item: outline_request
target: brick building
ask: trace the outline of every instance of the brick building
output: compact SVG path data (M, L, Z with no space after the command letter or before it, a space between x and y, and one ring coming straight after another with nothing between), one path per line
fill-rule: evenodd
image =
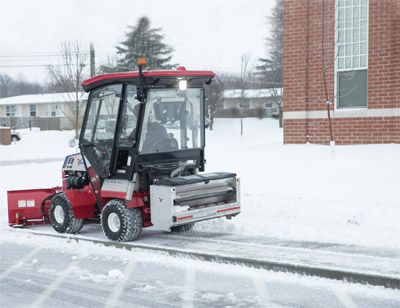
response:
M327 98L331 103L330 107L332 134L336 144L386 143L400 143L400 0L284 0L284 7L283 57L284 111L284 143L330 143L330 133L326 104ZM324 65L325 69L326 91L324 84Z

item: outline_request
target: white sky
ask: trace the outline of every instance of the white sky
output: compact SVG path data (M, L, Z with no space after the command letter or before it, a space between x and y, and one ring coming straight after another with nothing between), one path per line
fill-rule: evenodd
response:
M145 15L149 17L153 27L161 27L166 38L165 42L174 47L173 62L183 65L190 69L212 69L218 71L235 72L240 70L241 56L245 54L255 60L266 55L265 39L269 34L269 26L267 18L270 14L276 0L96 0L0 0L0 72L16 77L22 72L27 80L41 82L47 80L46 67L3 67L8 66L56 64L59 57L53 55L60 53L60 46L63 41L78 40L89 50L89 43L93 41L96 51L96 64L115 54L115 47L123 39L129 25L135 25L139 17Z

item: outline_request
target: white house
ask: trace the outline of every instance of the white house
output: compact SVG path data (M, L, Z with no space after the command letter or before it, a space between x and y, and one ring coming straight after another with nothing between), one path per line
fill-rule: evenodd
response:
M279 105L281 102L282 92L282 88L270 88L268 89L249 89L241 90L243 89L224 90L222 104L219 108L217 114L221 116L235 116L239 115L246 116L257 116L262 115L267 117L276 116L279 114Z
M29 125L38 126L45 129L72 129L74 125L73 124L71 112L71 105L75 98L75 93L50 93L48 94L42 94L24 95L2 98L0 100L0 125L4 126L19 127L28 127ZM85 103L87 99L87 93L80 93L79 98L82 103L81 105ZM83 107L80 113L82 115L84 111Z

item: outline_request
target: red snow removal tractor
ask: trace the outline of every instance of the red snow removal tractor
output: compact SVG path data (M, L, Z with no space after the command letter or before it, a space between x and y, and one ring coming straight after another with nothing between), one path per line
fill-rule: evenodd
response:
M146 71L140 62L138 71L108 74L92 77L82 83L83 88L89 95L79 141L80 153L67 156L62 167L62 187L26 190L8 191L8 205L9 225L16 227L50 223L58 233L78 233L85 222L100 222L105 236L114 241L129 241L137 239L143 227L153 226L160 230L180 232L191 229L195 222L222 217L230 218L240 213L240 185L236 174L224 172L204 173L205 121L205 101L204 86L212 81L215 74L211 71L190 71L182 67L172 70Z

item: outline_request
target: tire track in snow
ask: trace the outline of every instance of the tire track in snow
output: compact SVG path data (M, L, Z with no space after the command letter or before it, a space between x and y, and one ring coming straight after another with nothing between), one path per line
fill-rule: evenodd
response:
M183 302L182 307L185 308L190 308L194 307L193 304L194 297L195 279L196 272L194 268L189 267L187 268L186 269L185 278L185 282L184 286L185 286L183 297Z
M266 287L265 282L264 280L257 277L253 277L253 282L257 295L258 300L261 307L272 307L273 305L271 302L271 297Z
M4 272L0 274L0 282L5 278L11 273L22 266L30 259L40 251L41 249L42 248L38 247L34 249L33 249L16 263L11 266Z
M123 276L119 281L114 287L109 297L106 302L105 307L106 308L118 307L120 305L118 301L119 298L123 292L125 287L128 282L130 277L133 270L136 266L136 262L132 260L130 260L128 264L125 268L123 272Z
M72 265L71 265L63 271L58 275L57 275L55 280L46 288L44 292L40 294L40 295L29 307L33 308L37 307L41 307L46 300L52 295L54 291L56 291L61 284L77 265L78 263L77 261L73 261Z
M340 303L346 308L355 308L359 307L357 306L349 295L343 291L337 288L333 290L332 291L335 295Z

